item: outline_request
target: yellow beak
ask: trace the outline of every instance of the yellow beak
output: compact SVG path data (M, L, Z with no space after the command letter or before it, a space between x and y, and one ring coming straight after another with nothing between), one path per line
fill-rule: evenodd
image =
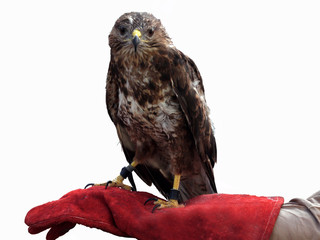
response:
M138 38L140 38L142 34L141 33L138 29L135 29L132 33L132 37L135 38L133 37L138 36Z
M135 29L132 33L133 38L132 41L133 44L135 48L135 52L137 51L137 47L140 42L141 32L137 29Z

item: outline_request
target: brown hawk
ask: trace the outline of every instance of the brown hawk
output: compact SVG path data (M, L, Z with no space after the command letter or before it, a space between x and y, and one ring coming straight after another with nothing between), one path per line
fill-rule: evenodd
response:
M130 165L122 170L121 174L114 180L106 185L131 189L121 182L134 170L139 177L148 185L154 184L157 189L170 201L166 202L159 200L155 202L157 208L172 207L179 206L178 202L182 202L198 195L217 192L214 179L213 168L216 161L216 144L212 126L209 116L209 110L206 103L202 78L194 62L175 47L159 19L148 13L131 12L123 15L117 20L109 36L109 43L111 50L111 56L107 79L106 92L106 100L108 112L116 128L125 155Z

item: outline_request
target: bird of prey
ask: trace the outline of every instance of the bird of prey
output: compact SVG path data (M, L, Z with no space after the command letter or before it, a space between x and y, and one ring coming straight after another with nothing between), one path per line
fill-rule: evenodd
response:
M109 36L109 43L111 50L111 56L106 85L106 102L109 115L116 128L119 139L126 158L130 165L122 169L121 173L114 181L110 181L105 185L132 189L122 182L133 170L148 185L154 184L159 191L166 197L169 201L156 200L154 204L156 209L181 206L181 203L197 195L215 193L217 192L213 173L213 167L216 161L216 144L212 124L209 118L209 110L206 103L202 78L194 62L174 46L160 20L148 13L131 12L122 15L116 22Z

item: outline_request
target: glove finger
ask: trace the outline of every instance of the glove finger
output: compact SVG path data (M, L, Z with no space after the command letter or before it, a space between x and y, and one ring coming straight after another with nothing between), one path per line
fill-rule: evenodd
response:
M52 227L47 234L46 239L49 240L54 240L63 235L73 228L75 227L76 223L68 222L65 222L61 223Z

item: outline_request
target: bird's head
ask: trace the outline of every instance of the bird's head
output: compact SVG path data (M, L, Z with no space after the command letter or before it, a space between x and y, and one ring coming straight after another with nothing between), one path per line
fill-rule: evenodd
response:
M109 36L109 44L113 55L120 55L124 57L143 57L149 54L162 48L166 48L172 44L171 40L167 34L159 19L155 18L152 14L147 13L131 12L122 15L116 22Z

